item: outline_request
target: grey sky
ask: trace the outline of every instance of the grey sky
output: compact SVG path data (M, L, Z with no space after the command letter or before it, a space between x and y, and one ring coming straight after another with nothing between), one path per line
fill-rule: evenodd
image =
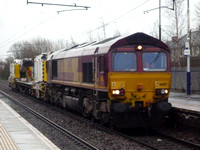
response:
M45 0L28 0L31 1L61 3L68 4L72 4L76 3L78 5L90 6L91 8L87 10L68 11L58 14L57 11L72 9L72 8L53 6L44 6L38 5L26 4L27 0L0 0L0 49L1 53L0 58L5 58L8 54L9 47L16 42L23 40L28 40L40 37L56 41L57 39L70 40L71 36L75 41L80 42L88 41L89 37L88 32L92 32L92 37L102 36L103 32L102 28L98 28L104 23L107 24L106 29L106 37L110 37L114 34L115 30L119 30L121 34L133 33L138 32L144 32L149 34L153 25L158 19L158 10L153 11L147 14L144 14L144 11L150 9L158 7L159 0L123 0L118 1L114 0ZM200 0L190 0L191 15L194 16L194 7ZM167 23L167 18L163 16L162 19L162 24L164 27ZM164 0L162 0L162 6L165 5ZM191 22L193 22L192 17L191 18Z

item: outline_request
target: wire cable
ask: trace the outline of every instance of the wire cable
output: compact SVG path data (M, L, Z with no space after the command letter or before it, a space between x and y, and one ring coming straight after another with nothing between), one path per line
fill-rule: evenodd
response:
M81 36L78 37L80 37L90 34L104 27L110 25L108 24L114 23L118 20L130 13L135 10L147 3L149 0L146 0L146 1L139 5L127 12L118 17L111 21L107 23L105 23L105 24L89 31L91 32L89 34L88 31L83 33Z
M7 40L7 42L1 45L0 48L1 48L5 47L11 43L12 43L17 40L31 32L37 28L41 25L42 25L53 18L54 18L59 14L56 14L50 17L44 21L42 21L33 27L31 28L27 31L20 34L19 35L18 37L17 35L17 34L12 37L11 39ZM17 36L16 38L13 37Z
M38 19L39 15L40 17L42 13L43 15L44 11L43 9L41 12L32 19L24 26L15 33L13 35L3 42L0 43L0 45L4 44L3 45L8 42L9 44L9 41L13 38L23 30L25 29L23 28L25 28L30 24L37 19ZM46 8L45 7L45 9L46 9Z
M0 45L1 48L5 47L11 43L12 43L17 40L31 32L37 28L41 25L45 23L53 18L59 14L54 15L50 17L44 21L42 21L38 24L27 31L23 33L18 36L17 35L19 33L24 29L24 27L26 27L31 23L33 22L31 21L35 21L40 14L43 14L44 10L42 10L36 17L29 22L21 29L15 33L15 34L5 41L0 44ZM83 32L80 36L77 37L82 37L86 35L90 34L104 27L116 22L118 20L119 20L125 16L129 14L140 7L147 3L150 0L147 0L145 1L139 5L130 10L118 17L107 23L105 23L105 24L89 31L91 32L89 34L88 31ZM16 38L13 37L17 36Z

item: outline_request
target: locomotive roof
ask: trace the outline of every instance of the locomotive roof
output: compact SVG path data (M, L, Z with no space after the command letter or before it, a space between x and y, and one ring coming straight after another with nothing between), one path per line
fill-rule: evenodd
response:
M123 46L128 45L140 44L145 45L150 45L159 47L165 50L169 51L168 46L161 41L155 38L143 33L136 33L131 35L123 37L115 37L107 39L97 43L96 42L88 43L84 43L79 45L75 45L74 47L67 49L63 49L55 52L51 54L48 58L48 60L53 59L58 59L74 57L85 56L99 54L104 54L108 53L109 50L112 49Z

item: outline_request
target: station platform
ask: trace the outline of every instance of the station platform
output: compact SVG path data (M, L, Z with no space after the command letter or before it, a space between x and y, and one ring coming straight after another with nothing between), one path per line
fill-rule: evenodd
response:
M187 95L186 93L170 92L169 101L172 105L172 107L180 109L188 110L200 113L200 94L198 95L199 94L195 94Z
M0 99L0 150L59 150L59 148L55 145L41 133L24 119L18 114L10 107L4 102Z

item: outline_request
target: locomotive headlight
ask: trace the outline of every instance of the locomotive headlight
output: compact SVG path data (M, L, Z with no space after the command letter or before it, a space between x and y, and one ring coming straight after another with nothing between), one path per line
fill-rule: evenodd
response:
M118 90L112 90L112 94L115 95L119 95L120 93L120 91Z
M169 90L167 89L156 89L156 95L165 95L169 93Z
M137 45L136 50L142 50L143 48L143 46L141 45Z
M123 89L117 90L119 89L114 89L116 90L112 90L112 95L118 95L123 96L125 94L125 90Z
M167 94L169 93L169 90L167 89L166 88L164 93Z

